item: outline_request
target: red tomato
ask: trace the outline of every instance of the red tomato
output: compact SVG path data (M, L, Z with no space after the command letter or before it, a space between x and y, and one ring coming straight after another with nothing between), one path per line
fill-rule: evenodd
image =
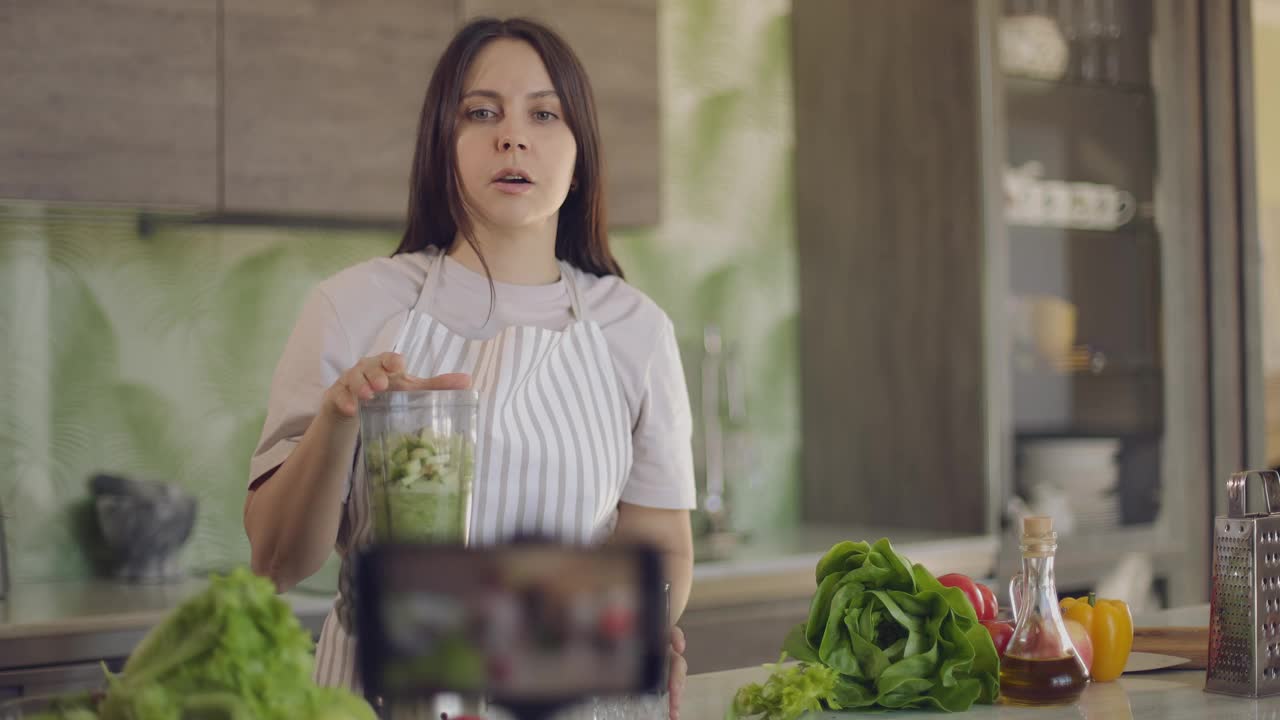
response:
M969 577L959 573L951 573L936 578L943 585L949 587L956 587L964 591L979 620L984 619L986 611L984 598L975 582Z
M977 583L977 588L982 595L984 600L984 613L979 613L979 620L995 620L998 614L998 601L997 597L992 589L983 583Z
M991 636L996 649L999 656L1003 657L1014 631L1012 625L1006 622L999 622L992 620L986 620L981 623L987 630Z

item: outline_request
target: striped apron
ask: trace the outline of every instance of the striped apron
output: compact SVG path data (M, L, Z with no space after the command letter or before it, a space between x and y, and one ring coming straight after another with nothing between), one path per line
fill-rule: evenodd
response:
M392 349L405 355L408 373L422 378L456 372L469 373L480 398L477 421L476 463L471 520L471 544L497 544L519 535L537 535L575 544L603 542L613 530L623 483L632 465L631 420L603 333L586 314L572 268L561 262L574 320L562 331L512 325L488 340L470 340L452 332L428 314L439 282L443 253L432 253L423 287L413 309L389 321L369 355ZM315 682L324 685L349 687L358 690L352 617L353 575L348 556L371 539L371 526L363 463L354 462L352 481L336 547L343 558L338 597L323 626L316 653Z

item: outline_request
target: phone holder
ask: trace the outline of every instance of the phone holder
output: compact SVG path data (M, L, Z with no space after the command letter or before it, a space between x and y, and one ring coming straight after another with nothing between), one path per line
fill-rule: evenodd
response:
M395 717L397 709L447 692L507 709L520 720L543 720L587 698L655 693L665 683L668 637L666 597L659 552L648 546L581 547L526 540L512 544L484 547L401 543L372 545L356 556L358 663L365 694L384 717Z

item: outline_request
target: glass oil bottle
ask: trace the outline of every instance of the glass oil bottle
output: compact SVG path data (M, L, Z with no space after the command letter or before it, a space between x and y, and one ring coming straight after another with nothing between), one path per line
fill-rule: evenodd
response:
M1053 571L1057 534L1052 529L1052 517L1025 517L1021 540L1022 570L1011 585L1017 624L1001 664L1000 691L1004 702L1017 705L1050 705L1072 703L1081 695L1089 679L1088 670L1073 645L1060 612Z

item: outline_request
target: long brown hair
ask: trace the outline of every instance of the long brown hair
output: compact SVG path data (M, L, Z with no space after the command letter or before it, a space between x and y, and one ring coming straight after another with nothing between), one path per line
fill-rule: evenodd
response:
M594 98L589 79L578 57L558 34L538 22L522 18L503 20L479 17L462 28L448 45L432 74L422 106L411 177L407 228L394 254L419 251L431 246L447 253L460 233L476 252L488 273L488 266L476 242L473 227L465 208L457 172L456 136L460 103L471 64L487 44L502 37L529 43L542 59L562 104L566 121L576 140L577 153L574 177L578 184L567 196L559 213L554 255L582 270L599 276L624 274L609 248L603 187L603 164Z

